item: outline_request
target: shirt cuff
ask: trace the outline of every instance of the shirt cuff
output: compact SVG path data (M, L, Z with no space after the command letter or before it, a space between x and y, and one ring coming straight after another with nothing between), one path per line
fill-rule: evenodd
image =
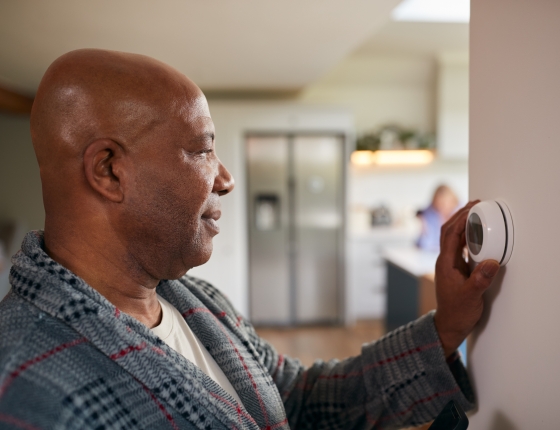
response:
M378 341L364 346L362 351L365 382L369 395L373 396L381 394L389 415L395 417L389 421L414 425L433 420L450 400L454 400L466 411L475 407L474 393L466 371L461 361L454 354L449 358L456 358L447 362L434 322L433 311L416 320L387 334ZM372 371L376 367L376 372Z

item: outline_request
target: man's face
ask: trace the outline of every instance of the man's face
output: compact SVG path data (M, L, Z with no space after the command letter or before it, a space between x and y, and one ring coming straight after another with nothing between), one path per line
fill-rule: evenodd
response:
M212 250L212 238L219 232L218 221L220 217L220 197L233 189L233 178L215 154L214 129L205 97L200 93L195 97L176 104L175 113L155 129L132 156L134 173L125 198L126 208L121 217L131 249L132 256L149 274L158 279L175 279L183 275L191 268L205 263L210 257Z

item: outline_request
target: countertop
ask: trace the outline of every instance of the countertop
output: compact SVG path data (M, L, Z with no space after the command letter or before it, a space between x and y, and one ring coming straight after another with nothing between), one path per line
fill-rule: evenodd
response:
M414 242L420 233L420 226L414 223L410 223L406 225L377 226L364 229L350 229L349 234L349 238L352 240L388 241L395 240L408 240L412 243Z
M387 247L384 252L383 256L385 260L401 268L416 277L420 277L424 275L435 273L435 264L438 256L438 252L425 251L413 246L401 246L399 247Z

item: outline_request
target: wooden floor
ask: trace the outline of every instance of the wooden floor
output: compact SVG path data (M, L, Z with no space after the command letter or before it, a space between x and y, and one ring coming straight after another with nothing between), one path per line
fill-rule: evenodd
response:
M334 327L316 326L293 328L257 328L258 334L272 344L278 352L292 357L299 358L305 366L310 366L315 360L320 359L326 361L333 358L341 359L360 354L362 344L378 339L385 334L385 326L383 320L359 321L354 327ZM427 429L428 425L418 429Z
M299 358L305 366L310 366L315 360L320 359L326 361L333 358L341 359L360 354L362 344L379 339L385 332L384 321L380 320L359 321L354 327L314 326L295 328L257 328L258 334L272 344L278 352L295 358Z

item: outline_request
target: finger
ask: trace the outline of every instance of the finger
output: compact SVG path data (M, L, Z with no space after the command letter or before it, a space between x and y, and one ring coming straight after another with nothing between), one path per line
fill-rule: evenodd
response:
M467 217L470 209L466 207L460 210L460 213L451 225L447 226L445 230L442 228L440 241L441 255L446 264L453 265L461 255L465 242L464 234Z
M475 200L470 202L462 208L456 212L453 216L444 226L447 230L451 229L455 229L459 225L459 231L464 231L464 225L466 222L466 218L471 208L479 202L479 200Z
M485 260L476 267L469 278L466 283L467 288L473 292L481 295L485 292L492 282L499 270L500 266L498 262L494 260Z
M468 211L475 205L481 201L479 200L472 200L474 201L469 201L465 206L457 211L446 223L447 224L453 224L463 211Z
M446 235L449 230L454 228L457 224L458 220L462 219L478 201L470 202L462 208L457 211L441 228L440 245L440 249L443 245L443 241Z
M457 251L455 265L454 267L460 270L460 271L465 277L465 278L469 276L469 270L468 265L465 259L466 243L466 235L464 230L461 234L459 247Z

